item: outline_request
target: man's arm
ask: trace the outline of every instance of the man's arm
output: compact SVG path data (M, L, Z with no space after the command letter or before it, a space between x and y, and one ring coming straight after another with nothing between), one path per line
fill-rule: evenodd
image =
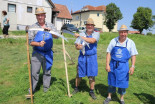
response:
M110 72L110 64L109 66L110 62L111 56L109 52L107 52L106 59L106 71L109 72Z
M89 38L81 36L81 38L85 40L86 42L91 43L95 43L96 41L96 39L94 38Z
M33 41L29 44L32 46L38 46L43 47L45 43L45 41L37 42Z
M135 65L136 59L136 55L133 55L131 58L131 59L132 67L131 65L129 72L131 76L134 72Z
M82 36L78 35L80 34L75 33L75 37L77 38L80 37L84 40L89 43L94 43L98 41L94 38L89 38Z

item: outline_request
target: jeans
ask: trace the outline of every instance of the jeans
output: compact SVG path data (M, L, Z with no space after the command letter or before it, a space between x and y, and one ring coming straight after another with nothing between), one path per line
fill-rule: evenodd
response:
M110 93L115 93L116 91L116 87L114 87L110 85L109 84L108 91ZM126 92L126 88L118 88L118 92L120 95L124 95Z

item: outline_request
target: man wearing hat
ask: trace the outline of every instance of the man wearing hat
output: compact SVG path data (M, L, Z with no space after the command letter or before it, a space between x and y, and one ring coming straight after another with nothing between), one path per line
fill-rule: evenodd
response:
M49 87L50 87L51 75L51 69L53 62L53 51L51 49L53 46L53 38L57 38L57 36L48 32L36 30L30 31L29 32L29 42L32 47L33 47L33 51L31 61L31 66L32 88L32 92L34 93L38 82L39 80L39 76L41 67L42 65L43 73L43 88L44 92L48 91ZM55 27L54 27L52 23L48 23L45 21L46 15L46 13L42 7L38 7L35 12L36 17L37 21L36 23L29 27L32 28L44 28L42 29L57 31ZM30 94L30 89L29 92Z
M79 91L78 87L82 78L83 77L87 76L89 79L90 89L90 93L89 91L90 96L94 99L96 99L96 97L94 93L95 77L96 75L97 77L98 71L97 54L97 43L99 40L100 35L99 32L95 32L94 29L94 25L95 27L94 20L93 22L92 18L88 18L86 25L85 23L86 27L86 31L83 32L79 34L75 34L75 38L76 36L77 38L75 42L75 46L77 50L80 50L79 53L77 69L77 73L75 83L75 88L73 92L73 94L78 93L76 92L80 92ZM88 43L89 43L89 48L86 44L86 46L81 45L83 44L83 41L79 38L82 38L84 40ZM84 53L81 51L84 47Z
M122 25L120 28L119 32L119 36L111 40L111 41L107 49L106 62L106 70L108 73L108 86L109 84L108 91L108 97L105 99L104 104L108 104L111 100L111 95L116 92L116 87L118 87L118 92L120 95L120 102L121 104L125 104L124 99L124 95L126 92L126 88L128 88L129 78L129 72L131 76L134 72L135 66L136 56L138 53L135 44L131 39L127 38L128 32L127 27L126 25ZM131 57L131 66L129 70L129 64L128 62Z

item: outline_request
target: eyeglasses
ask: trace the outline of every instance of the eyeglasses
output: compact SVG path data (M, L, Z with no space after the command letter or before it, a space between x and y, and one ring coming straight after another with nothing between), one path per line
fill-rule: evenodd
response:
M95 26L92 24L86 24L86 26Z

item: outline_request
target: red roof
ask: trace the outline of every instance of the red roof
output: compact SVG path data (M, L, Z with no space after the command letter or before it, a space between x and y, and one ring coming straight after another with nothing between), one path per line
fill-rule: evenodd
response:
M106 6L103 5L95 7L90 5L88 5L84 6L81 10L76 11L73 13L71 14L74 14L87 11L106 11Z
M128 31L129 34L140 34L140 32L138 31Z
M58 4L54 4L56 8L55 7L55 11L59 11L58 16L56 17L61 18L72 19L72 17L68 9L65 5Z

